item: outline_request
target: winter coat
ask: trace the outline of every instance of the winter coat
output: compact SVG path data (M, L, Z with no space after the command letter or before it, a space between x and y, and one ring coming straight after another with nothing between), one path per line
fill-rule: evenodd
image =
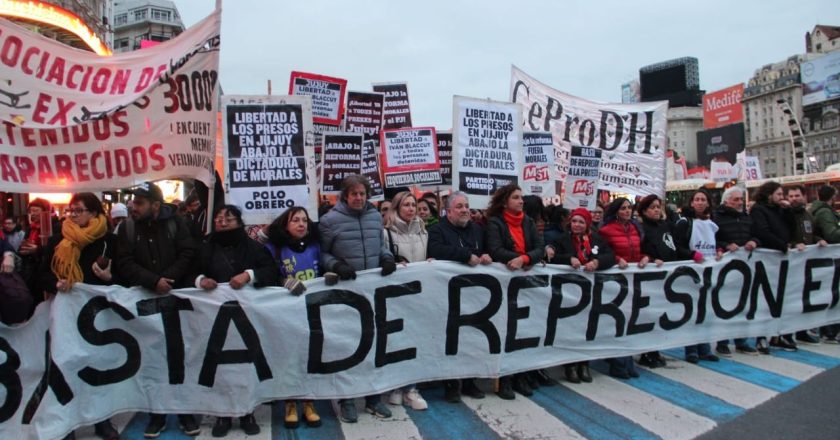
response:
M488 253L494 262L499 262L505 264L521 255L514 250L514 241L507 224L501 216L496 216L489 219L485 233L485 240L487 247ZM544 257L545 251L542 238L538 232L534 221L526 215L523 217L522 226L526 252L530 260L529 265L537 264Z
M823 201L814 201L811 206L810 211L814 221L816 234L823 238L829 243L840 243L840 215L827 203Z
M111 267L112 277L116 276L114 257L116 253L116 237L109 233L106 234L81 249L79 263L83 276L82 282L87 284L96 285L101 285L118 284L115 278L108 282L104 281L94 274L92 266L96 261L99 256L104 256L112 260ZM44 250L44 257L41 263L40 274L42 274L43 290L54 295L57 291L56 286L58 279L51 267L51 263L57 246L64 237L59 230L57 234L53 234Z
M13 252L17 252L21 244L24 239L25 232L19 228L16 228L13 232L9 233L5 233L5 242L12 248Z
M456 261L463 263L468 263L472 255L479 257L485 253L484 244L484 232L480 226L470 221L463 227L459 227L451 223L447 218L443 216L438 223L429 229L428 236L427 257L441 260Z
M314 240L303 240L291 241L278 249L273 243L266 243L265 247L271 254L279 270L281 281L290 278L294 278L303 281L312 279L321 276L320 263L320 245L318 241Z
M646 255L642 253L641 248L642 236L643 232L640 225L634 221L626 223L622 223L616 220L601 226L598 231L600 235L609 245L613 251L617 261L620 257L629 263L641 261Z
M229 282L231 278L247 270L253 271L253 287L275 286L279 284L279 273L273 257L264 246L248 237L243 228L231 231L224 231L234 233L230 243L220 239L223 232L214 232L201 244L199 254L196 260L197 265L195 273L212 279L219 283Z
M792 223L791 238L789 245L792 247L799 243L803 243L807 245L815 244L822 239L815 231L815 223L811 214L806 210L805 206L798 206L789 208Z
M127 286L140 286L153 290L161 277L175 280L173 288L192 287L194 281L191 277L197 250L197 245L185 220L175 215L174 206L167 204L163 204L156 219L134 222L134 239L130 240L128 234L129 226L124 222L117 236L117 252L115 264L119 277ZM174 221L174 227L169 225Z
M647 218L643 218L642 224L644 232L644 237L641 244L641 251L652 259L658 259L666 262L673 261L687 260L691 259L694 253L685 244L688 240L682 240L678 239L674 224L672 222L665 220L654 221Z
M598 260L598 270L608 269L614 265L616 261L615 254L607 242L596 232L589 232L590 247L592 250L592 258ZM573 243L571 230L564 233L552 244L555 249L555 254L550 263L571 265L571 258L578 258L578 252ZM582 261L583 264L587 263Z
M792 216L789 209L785 209L777 205L772 205L765 203L756 203L751 210L750 215L753 221L752 228L752 233L761 241L760 246L766 248L778 250L783 252L787 251L791 238L791 232L793 228Z
M398 261L416 262L425 260L427 252L428 236L423 220L415 216L411 223L407 223L398 216L394 216L393 221L383 232L383 239L391 252Z
M716 247L719 249L725 249L729 244L734 243L740 247L745 245L749 241L753 241L760 246L761 242L754 234L752 228L753 224L753 220L750 215L743 211L739 211L730 207L724 205L720 205L712 212L712 219L719 228L716 234Z
M373 205L366 203L362 210L353 210L342 199L326 214L320 218L319 230L320 236L322 271L333 271L335 266L339 261L343 261L350 265L355 271L380 267L380 261L385 258L393 258L383 239L382 217Z

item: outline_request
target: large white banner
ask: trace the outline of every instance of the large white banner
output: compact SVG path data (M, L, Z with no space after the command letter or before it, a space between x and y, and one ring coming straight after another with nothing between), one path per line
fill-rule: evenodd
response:
M221 14L218 10L174 39L147 49L105 57L67 46L29 31L6 20L0 20L0 113L0 185L4 191L22 192L41 191L73 192L127 187L143 181L167 178L195 178L211 185L214 166Z
M536 80L512 65L511 86L511 101L524 105L523 127L530 131L550 131L554 137L555 147L558 151L558 180L565 181L568 171L570 150L573 145L600 148L603 152L598 189L614 192L638 195L656 194L665 196L665 162L667 119L667 101L630 104L599 103L582 99L554 89Z
M315 172L314 146L311 142L312 120L310 96L258 96L224 95L223 100L223 123L224 159L226 182L225 190L228 202L243 208L243 219L246 224L269 224L291 206L302 206L317 219L317 192Z
M519 176L523 168L522 133L522 107L517 104L482 99L454 96L453 101L453 146L452 187L469 195L472 206L482 207L488 204L493 193L498 189L509 184L519 184Z
M661 267L613 269L592 274L560 266L533 267L530 271L510 271L500 264L474 268L456 263L440 261L413 263L384 278L378 269L360 272L357 279L326 287L321 278L306 282L308 289L304 296L292 296L283 288L232 290L225 284L210 293L190 288L159 296L138 288L78 285L72 291L40 306L32 320L15 328L0 326L0 396L0 439L53 439L122 411L243 415L262 402L290 398L337 398L370 395L414 383L452 378L491 377L589 359L610 358L735 337L774 335L839 322L840 245L825 248L811 247L802 252L739 251L702 265L688 262L667 263Z

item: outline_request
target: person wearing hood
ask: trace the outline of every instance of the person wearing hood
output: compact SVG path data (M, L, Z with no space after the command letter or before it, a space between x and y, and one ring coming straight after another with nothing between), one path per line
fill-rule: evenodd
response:
M391 275L396 269L395 259L383 239L383 227L381 215L368 200L372 188L366 176L355 174L347 177L342 181L340 199L333 209L320 218L319 228L321 251L321 268L326 272L334 272L342 280L356 279L356 271L380 268L382 276ZM392 414L379 395L366 396L365 410L376 417L389 418ZM346 423L356 423L358 419L354 399L341 399L339 402L340 410L339 418Z
M607 269L615 265L615 256L608 244L602 239L598 233L592 230L593 219L591 213L584 208L576 208L569 214L569 224L566 232L561 235L552 245L556 251L550 263L569 265L574 269L589 272ZM566 379L571 383L592 382L588 360L564 365Z
M121 203L116 203L112 205L110 212L111 224L114 236L118 233L120 225L123 223L128 216L128 209L126 205Z
M403 191L394 196L392 200L392 208L386 216L383 239L398 262L407 263L420 262L426 260L428 237L424 221L417 215L417 200L409 191ZM427 402L420 394L415 385L410 385L400 389L393 390L389 396L389 404L394 405L407 405L416 410L424 410L428 408Z
M175 207L164 203L162 193L159 187L153 183L145 183L128 191L134 195L130 216L120 229L117 238L117 253L115 262L117 273L127 286L140 286L159 294L165 294L176 288L192 286L191 274L196 253L196 244L185 221L181 218L175 216ZM151 414L143 436L147 438L157 438L166 426L166 414ZM186 435L195 436L200 432L200 428L192 414L179 414L179 420L182 430Z

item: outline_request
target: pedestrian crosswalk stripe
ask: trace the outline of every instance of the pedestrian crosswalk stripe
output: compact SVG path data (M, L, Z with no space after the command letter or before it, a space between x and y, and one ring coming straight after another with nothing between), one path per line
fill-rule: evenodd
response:
M757 356L741 355L732 358L732 360L723 357L719 362L707 362L699 364L700 367L709 369L779 392L784 392L793 388L801 382L798 380L759 368L751 366L746 363L754 359L759 360L771 360L772 356ZM672 349L663 352L672 357L680 356L681 350Z
M825 369L833 368L840 365L840 359L833 357L827 356L817 353L804 350L799 350L795 352L790 352L779 350L773 352L773 355L786 359L817 367Z
M364 411L364 404L365 398L355 399L359 415L357 423L339 423L345 439L380 439L384 440L399 439L421 439L422 437L417 428L408 415L405 408L401 406L388 406L392 413L392 417L385 419L380 419Z
M799 349L810 352L818 353L823 355L832 357L836 358L840 358L840 345L836 344L821 343L817 345L809 345L803 344L799 345Z

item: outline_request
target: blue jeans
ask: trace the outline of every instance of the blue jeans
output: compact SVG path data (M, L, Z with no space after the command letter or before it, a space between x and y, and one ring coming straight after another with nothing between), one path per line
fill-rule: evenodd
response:
M610 366L610 374L620 374L625 373L636 372L636 368L635 363L632 356L627 356L623 357L605 359Z
M709 343L702 343L700 344L692 345L684 347L685 354L686 358L694 355L702 358L703 357L711 354L711 347Z
M747 346L747 339L745 338L735 338L734 341L735 347ZM729 340L724 340L716 342L718 346L723 345L725 346L729 344Z

